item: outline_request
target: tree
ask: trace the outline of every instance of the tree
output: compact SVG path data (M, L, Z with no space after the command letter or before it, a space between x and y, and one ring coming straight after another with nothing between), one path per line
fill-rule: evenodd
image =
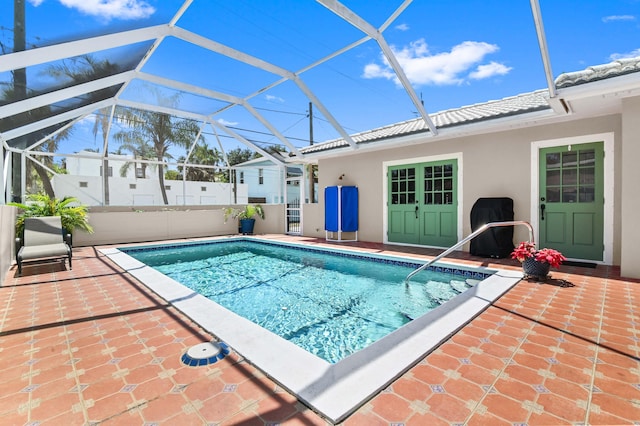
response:
M60 64L52 66L47 70L48 74L60 80L66 79L77 84L101 78L118 73L121 69L119 65L113 63L107 60L100 61L89 55L83 55L76 58L72 58L64 61ZM95 114L95 119L92 131L95 139L100 129L102 138L103 146L107 146L109 123L109 116L110 108L103 108ZM103 172L104 198L104 204L109 206L109 199L108 150L105 150L102 168ZM111 96L113 93L113 88L105 88L92 93L90 95L92 99L97 100Z
M211 148L203 142L198 142L194 148L188 160L186 167L180 166L177 168L181 173L185 167L186 169L186 179L192 181L215 182L217 173L215 168L207 167L198 167L198 165L218 166L221 160L221 153L215 148ZM180 157L178 161L184 163L185 161L185 157Z
M128 128L115 134L114 139L127 143L133 142L138 144L144 141L153 147L155 160L159 162L158 169L158 179L164 204L168 206L168 200L164 183L164 160L172 158L168 149L173 145L186 147L196 142L199 129L195 122L188 120L178 119L167 114L134 109L119 109L116 118ZM158 88L150 87L149 91L155 98L157 104L172 107L177 107L180 97L178 93L167 98Z
M120 177L126 177L129 170L133 165L134 168L134 176L136 176L135 171L137 164L135 160L139 159L144 160L153 160L155 152L152 146L145 139L129 137L131 135L119 132L114 135L114 141L123 141L115 154L121 155L127 151L133 154L134 161L128 161L120 168ZM146 177L146 171L147 163L142 161L141 165L142 173L142 177Z

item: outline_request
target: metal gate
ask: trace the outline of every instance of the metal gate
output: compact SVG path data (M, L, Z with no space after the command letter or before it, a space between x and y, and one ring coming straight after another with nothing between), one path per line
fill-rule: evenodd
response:
M300 235L302 228L301 223L302 219L301 212L301 184L302 180L300 177L286 178L286 192L285 190L286 198L286 215L285 231L287 234Z

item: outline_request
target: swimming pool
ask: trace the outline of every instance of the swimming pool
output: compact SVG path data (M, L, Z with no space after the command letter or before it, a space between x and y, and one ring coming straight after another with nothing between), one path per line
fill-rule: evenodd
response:
M442 268L484 274L488 277L446 303L411 321L365 348L335 363L331 363L305 350L212 301L116 248L107 248L99 250L126 271L211 333L313 409L334 422L339 422L398 377L487 307L522 278L522 272L479 268L471 270L447 263L438 263ZM371 255L375 260L424 263L422 259ZM272 241L255 237L225 237L214 239L218 241ZM300 250L317 247L306 244L287 244ZM330 251L341 254L355 253L345 248Z
M436 267L418 274L408 287L403 281L406 276L421 265L420 263L381 258L364 257L356 254L331 252L307 248L303 249L261 241L218 241L121 249L127 254L226 308L288 340L326 361L334 363L364 348L414 319L441 305L490 275L484 272Z

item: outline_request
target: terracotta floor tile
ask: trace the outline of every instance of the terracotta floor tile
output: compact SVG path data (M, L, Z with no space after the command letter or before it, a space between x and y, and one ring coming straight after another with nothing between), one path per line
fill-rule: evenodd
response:
M0 378L0 413L4 421L14 418L19 425L38 418L46 424L82 424L99 420L106 424L202 424L208 422L255 424L323 425L328 423L298 402L295 397L277 388L264 374L234 353L212 366L193 368L182 365L179 357L193 344L213 340L202 329L108 261L90 248L74 248L74 271L64 271L59 263L30 267L30 276L15 277L15 266L8 274L0 289ZM567 279L573 286L565 288L543 283L522 281L435 351L346 419L345 425L387 425L393 421L410 425L463 423L474 424L591 424L632 423L640 418L639 408L631 402L639 400L639 366L640 312L633 311L640 303L640 285L619 278L619 268L603 267L585 269L563 266L560 271L552 271L552 279ZM422 254L425 250L359 243L362 251ZM463 264L520 268L514 261L462 259ZM334 246L322 240L313 240L316 244ZM292 237L274 236L280 240L297 240Z
M403 398L409 401L425 401L432 393L431 387L427 384L413 377L406 377L406 375L393 383L392 386L394 393ZM444 381L438 382L439 383L443 383Z
M166 394L161 397L148 402L145 406L140 408L140 410L145 421L149 423L166 421L170 418L175 416L180 413L183 413L185 408L191 406L181 394Z
M244 400L235 393L233 392L224 392L213 396L213 397L202 402L202 406L199 410L200 415L209 423L222 423L229 418L241 411Z
M372 401L373 408L373 412L388 422L393 423L401 423L411 414L410 402L392 393L384 393L377 395L379 396Z
M516 400L525 401L535 401L538 394L532 383L526 383L511 378L499 380L492 386L498 393ZM542 383L541 377L537 383Z
M297 413L297 399L293 396L283 392L272 394L270 398L266 398L259 401L255 410L262 420L269 422L277 422L283 419L287 419Z
M527 419L529 414L528 410L524 408L522 402L504 396L498 393L493 394L488 394L481 402L491 414L502 419L515 419L516 422L523 421L519 419Z
M581 407L579 396L577 395L572 399L565 398L551 393L543 393L538 398L537 403L543 406L546 413L551 414L559 418L564 419L569 422L576 423L582 421L586 418L586 410L584 406Z
M458 399L446 393L434 393L427 401L427 403L430 407L430 411L436 415L452 423L463 423L466 418L468 417L471 412L470 408L466 406L466 402Z

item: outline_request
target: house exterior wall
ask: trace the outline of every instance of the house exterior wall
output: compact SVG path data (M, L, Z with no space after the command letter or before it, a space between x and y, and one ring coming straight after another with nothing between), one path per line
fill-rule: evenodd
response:
M640 225L639 221L640 203L640 167L636 164L640 156L640 102L640 98L623 100L622 129L622 138L620 158L621 179L620 202L620 215L624 230L621 234L620 244L621 248L621 275L640 278L640 243Z
M511 197L514 201L515 220L531 221L531 144L536 141L575 137L581 135L614 133L614 157L620 158L621 115L607 116L478 135L432 142L427 135L417 143L401 147L397 144L392 148L374 151L359 150L343 153L338 156L319 160L319 209L324 212L324 187L334 185L355 185L359 187L360 222L359 239L364 241L385 242L386 208L385 204L386 180L384 163L407 163L458 156L459 160L459 182L458 201L463 204L459 210L462 234L457 236L459 240L471 233L470 218L471 208L477 199L483 197ZM620 261L620 183L623 175L617 166L612 172L614 189L613 234L612 260L617 265ZM318 228L324 230L323 213L321 218L314 214L304 219L304 235L315 236ZM524 227L515 229L515 242L528 239L528 231Z
M3 281L15 257L15 247L14 243L15 239L15 220L18 209L12 206L0 205L0 275Z
M103 161L100 154L84 151L77 153L85 157L67 157L65 162L67 171L70 175L91 176L101 176L101 169L103 165ZM119 176L123 166L130 164L126 171L126 177L135 178L136 172L132 156L111 154L107 159L108 165L112 170L112 177ZM146 167L146 177L149 177L150 167ZM136 165L141 168L141 163ZM88 158L90 157L97 157L95 158Z
M244 184L249 186L248 196L254 198L265 198L267 203L284 203L284 195L282 190L284 179L283 170L276 166L252 165L252 166L237 167L238 182L240 182L240 173L242 173ZM260 181L259 170L263 170L262 183Z

